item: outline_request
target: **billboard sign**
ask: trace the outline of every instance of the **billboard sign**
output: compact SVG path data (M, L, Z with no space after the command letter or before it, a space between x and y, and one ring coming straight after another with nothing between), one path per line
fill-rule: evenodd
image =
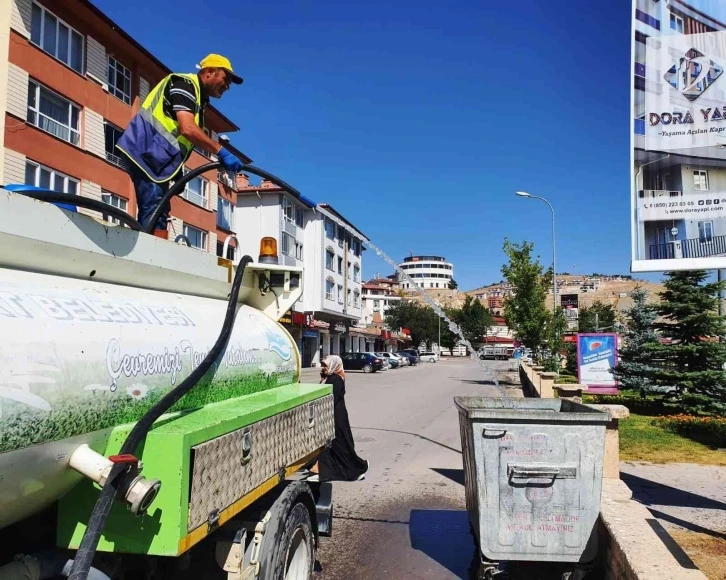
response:
M617 392L617 382L611 370L617 363L617 334L611 333L579 333L577 337L577 347L578 379L580 384L587 385L588 389L601 392Z
M726 268L726 23L726 5L719 0L673 0L667 3L648 0L633 0L632 70L634 75L631 98L632 116L631 148L632 272Z

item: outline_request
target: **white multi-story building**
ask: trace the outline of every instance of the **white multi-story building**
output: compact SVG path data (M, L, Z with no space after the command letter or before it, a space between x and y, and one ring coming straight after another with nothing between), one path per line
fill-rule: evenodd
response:
M437 288L440 289L448 289L450 282L454 279L453 264L446 261L444 257L434 256L411 256L404 259L403 263L399 264L399 268L405 271L415 282L420 288L429 289ZM413 285L399 275L399 280L402 289L408 290L413 289Z
M378 277L363 284L363 291L362 298L363 302L362 317L360 323L366 325L384 323L386 310L401 300L402 298L398 293L400 286L397 281L389 278L383 278Z
M286 265L304 267L303 295L283 321L300 348L303 366L317 364L325 355L366 350L365 337L351 330L362 316L362 265L363 243L367 238L348 220L328 204L317 204L303 197L297 197L264 180L259 186L249 185L248 179L244 177L244 182L238 184L237 223L244 224L237 235L239 243L239 257L248 254L256 259L259 252L260 239L273 236L278 242L279 261Z

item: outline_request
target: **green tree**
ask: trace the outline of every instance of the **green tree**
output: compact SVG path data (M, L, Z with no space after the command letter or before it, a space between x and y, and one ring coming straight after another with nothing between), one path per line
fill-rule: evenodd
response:
M532 258L533 244L526 241L520 244L505 240L503 249L509 260L502 268L502 272L508 282L513 288L513 294L504 302L504 315L509 326L513 331L517 339L526 347L532 349L533 353L538 355L547 337L547 326L550 316L545 305L545 301L547 294L547 279L543 272L543 268L539 261Z
M599 300L595 300L590 307L584 307L579 310L578 317L578 324L579 332L588 333L597 332L597 329L606 329L610 332L616 321L616 312L614 307L609 304L605 304Z
M449 330L448 325L442 319L441 324L441 347L452 351L459 341L459 337ZM460 310L450 307L444 307L443 309L447 316L453 321L458 321L460 314Z
M415 301L403 299L399 301L385 311L387 326L392 330L406 328L410 331L413 345L417 347L424 342L429 346L438 339L439 322L436 313L430 308Z
M458 283L452 278L449 283L448 285L448 289L453 290L459 289L458 288Z
M550 314L548 323L546 329L546 341L548 349L552 353L552 357L546 361L545 365L548 371L553 372L559 372L560 368L561 354L566 351L566 344L564 341L565 332L568 327L568 323L562 308L557 308L555 312Z
M684 409L694 412L718 412L726 415L726 373L723 369L726 358L726 345L719 340L726 332L723 321L716 312L719 292L723 289L724 283L706 283L707 273L703 271L669 272L657 312L663 320L653 325L667 341L648 347L655 360L659 361L659 369L651 374L651 380L654 385L674 388L675 395L679 397Z
M476 299L471 296L467 296L463 305L457 314L457 318L453 319L460 327L465 339L472 343L476 341L487 333L488 329L493 325L493 318L491 314L483 305L480 300Z
M644 289L637 287L630 294L634 305L626 311L626 318L625 329L622 334L623 344L619 352L619 364L612 370L622 389L639 391L643 397L648 392L652 390L653 385L651 378L656 369L652 364L653 354L651 349L659 345L658 336L653 326L658 316L655 306L647 304L648 292Z

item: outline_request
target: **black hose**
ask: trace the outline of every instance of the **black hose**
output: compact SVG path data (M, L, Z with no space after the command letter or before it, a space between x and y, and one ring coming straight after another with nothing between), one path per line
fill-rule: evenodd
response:
M49 203L63 203L85 208L115 217L124 224L137 231L143 231L141 224L135 219L127 213L116 207L98 200L77 195L47 190L40 190L31 185L26 191L15 186L11 189L5 188L8 191Z
M190 171L181 177L167 191L159 202L151 215L143 226L143 231L150 234L153 233L156 224L165 206L173 197L182 193L188 182L202 174L222 167L221 162L212 162ZM272 182L282 189L287 191L297 197L303 197L300 192L282 180L266 171L251 165L247 165L243 167L242 171L256 175Z
M230 337L234 324L237 308L237 303L246 266L253 261L251 257L245 255L238 265L232 284L226 313L222 328L217 340L205 358L191 374L150 409L134 426L122 446L119 454L134 454L138 446L143 440L155 421L193 388L204 376L221 355ZM69 576L70 580L86 580L104 527L120 483L120 476L126 469L125 464L115 463L101 492L95 505L79 547Z

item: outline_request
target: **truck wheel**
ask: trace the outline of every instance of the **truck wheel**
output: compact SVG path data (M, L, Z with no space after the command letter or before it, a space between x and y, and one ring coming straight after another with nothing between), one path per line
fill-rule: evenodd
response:
M364 373L371 373L373 369L371 365L369 364L368 364L363 367L363 368Z
M295 489L297 484L291 484L274 504L270 510L272 516L265 530L260 559L260 573L258 578L262 580L311 580L315 560L316 544L316 536L307 503L311 503L314 509L314 500L308 486L304 489Z

